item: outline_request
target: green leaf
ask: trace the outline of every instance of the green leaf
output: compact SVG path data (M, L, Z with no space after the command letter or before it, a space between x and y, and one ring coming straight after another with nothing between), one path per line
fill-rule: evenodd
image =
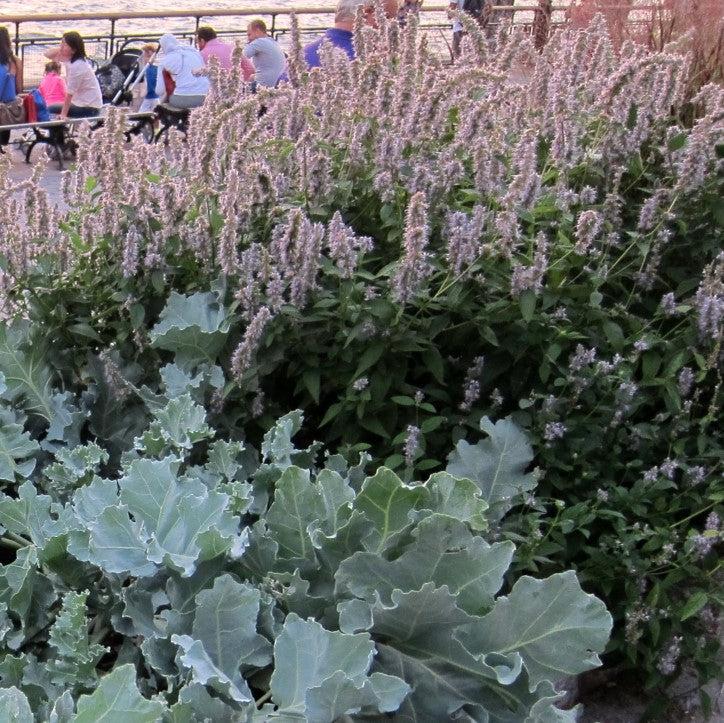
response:
M531 321L534 315L537 299L537 295L530 289L525 291L520 295L519 302L522 318L527 324Z
M191 635L173 635L171 640L183 650L178 657L179 662L193 673L193 680L204 685L209 685L220 693L240 703L252 701L251 693L239 669L262 668L271 663L271 645L267 639L257 633L257 620L260 602L260 591L250 585L238 583L228 574L217 578L212 589L199 592L196 598L196 612Z
M30 482L26 482L18 488L18 496L14 498L4 495L0 496L0 523L13 533L30 538L40 550L53 538L62 535L67 531L64 525L53 517L50 512L52 503L51 498L45 495L38 495L35 486Z
M108 650L104 647L89 641L88 632L88 621L86 617L86 603L88 592L77 593L70 591L63 597L62 608L51 629L48 642L55 650L56 656L47 663L53 681L64 686L79 685L90 688L96 679L95 667L99 660Z
M217 294L211 292L205 293L198 292L186 297L172 291L157 323L148 333L153 347L175 352L177 362L186 369L203 362L215 363L219 353L225 344L230 326L226 310L220 302Z
M274 643L274 671L271 677L272 698L282 716L302 717L306 720L318 722L335 720L349 713L356 713L362 706L371 707L376 713L396 711L410 688L403 680L392 676L368 673L374 655L375 645L367 634L350 635L326 630L314 620L304 621L292 612L286 619L283 629Z
M306 369L302 375L302 379L307 390L316 404L319 404L320 392L320 369Z
M313 560L314 554L307 527L316 522L325 512L319 489L311 483L309 472L296 467L288 467L276 484L274 500L265 518L271 535L279 547L281 556L290 559L309 562Z
M354 502L354 508L365 514L374 526L374 531L366 541L368 548L378 553L397 541L404 530L410 526L410 512L423 506L430 493L423 487L405 485L396 474L387 468L381 467L373 477L368 477L364 482L361 490Z
M2 393L2 397L13 403L23 402L24 408L30 413L41 417L50 422L55 415L52 399L51 386L52 379L50 370L44 360L44 346L30 340L30 327L28 322L16 322L10 325L0 324L0 370L4 375L4 383L5 389Z
M708 600L708 594L704 591L700 590L695 592L689 597L684 605L681 609L679 614L681 622L690 618L705 606Z
M15 687L0 688L0 719L5 723L34 723L35 720L27 698L24 693Z
M163 439L165 443L179 449L188 450L192 448L195 443L213 436L213 432L206 422L206 413L204 408L196 404L188 393L177 398L170 400L166 406L155 413L156 423L151 425L152 432L157 432Z
M278 419L274 426L264 435L261 449L263 458L283 468L292 465L291 455L297 451L292 442L292 438L301 428L303 416L301 411L295 410Z
M480 422L481 430L488 433L488 438L480 441L475 445L471 445L464 440L460 440L448 458L447 472L457 477L470 479L480 486L484 499L491 505L487 516L493 520L499 520L510 508L512 498L517 494L533 489L537 483L534 474L525 474L525 469L533 459L533 451L526 434L508 417L493 424L486 416Z
M173 456L159 460L140 459L132 462L119 482L120 498L136 522L142 524L144 542L148 543L147 554L148 560L180 571L185 575L192 574L198 561L215 556L229 549L238 530L238 522L228 510L229 499L227 495L209 489L199 480L179 480L177 476L178 462Z
M14 561L0 567L0 603L6 603L8 611L13 612L20 623L20 629L8 632L5 639L6 644L11 650L16 650L25 642L26 634L35 635L35 630L42 630L48 623L50 610L57 598L53 584L46 576L38 572L38 551L33 545L18 550Z
M368 552L358 552L342 562L335 576L337 596L347 593L371 602L378 598L389 604L393 590L407 592L421 589L426 582L434 582L436 587L446 586L455 597L459 607L470 613L486 611L492 606L494 596L501 587L504 575L510 565L515 547L511 542L500 542L490 546L480 537L473 537L463 523L440 515L434 515L423 520L412 534L413 540L396 559L390 561Z
M447 472L433 474L425 484L430 493L430 509L437 513L447 515L469 524L473 530L487 530L487 521L484 516L488 508L487 502L481 498L481 489L473 482L467 479L458 479Z
M29 477L35 467L36 459L27 459L40 450L39 444L31 438L29 433L24 432L21 425L4 423L0 418L0 480L16 482L16 475L20 477Z
M365 371L373 366L382 356L387 348L387 345L381 342L374 342L366 348L359 360L356 370L352 378L359 378Z
M228 442L224 440L218 440L211 445L208 454L208 459L207 468L213 472L222 476L228 481L232 481L238 471L241 467L241 463L237 461L240 454L244 451L245 447L242 442Z
M81 696L78 702L76 715L72 723L112 723L119 720L119 714L124 723L155 723L160 720L166 706L158 701L149 701L140 694L135 682L136 674L134 664L125 664L119 666L102 678L98 688L90 695Z
M537 699L520 680L522 660L516 655L472 655L455 633L479 621L458 608L454 598L445 587L437 589L429 582L419 590L404 593L396 590L392 593L390 605L377 600L371 607L371 631L385 643L379 643L375 667L384 672L402 677L414 688L398 713L401 719L422 720L445 720L465 705L483 707L492 720L523 721L530 707Z
M505 655L516 653L522 657L530 679L531 692L542 681L554 682L570 675L577 675L601 664L597 654L604 650L612 627L612 618L600 600L583 592L574 573L569 570L540 581L524 575L518 579L507 597L499 597L490 613L477 625L472 626L460 633L460 638L472 653L493 652Z

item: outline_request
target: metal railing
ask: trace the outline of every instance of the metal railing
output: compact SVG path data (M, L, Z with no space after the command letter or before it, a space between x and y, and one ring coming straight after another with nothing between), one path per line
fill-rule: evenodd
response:
M175 31L176 36L191 42L202 21L219 20L218 35L233 39L245 37L246 20L253 17L264 19L272 36L285 42L290 28L290 17L293 11L299 19L303 36L318 32L331 24L335 8L327 6L310 6L287 8L269 5L255 7L220 9L202 7L184 10L168 9L163 10L87 13L79 12L58 14L44 13L0 15L0 25L12 26L16 54L24 60L26 85L37 82L42 74L43 51L56 42L62 33L70 28L79 30L85 39L89 53L97 62L107 61L125 44L157 39L160 34L157 23L147 30L123 30L120 25L131 20L138 26L142 21L177 20L187 21L186 27ZM554 5L548 0L521 5L513 5L513 0L508 4L493 6L492 26L506 24L511 28L521 26L531 31L537 13L546 3L550 26L565 24L571 0ZM444 53L448 43L443 34L451 28L446 14L448 3L423 5L420 14L420 23L423 31L434 35L434 44ZM58 26L57 32L25 33L22 27L30 25ZM83 25L108 23L107 30L83 32ZM627 5L620 8L634 11L647 10L653 6ZM620 9L611 5L611 10ZM238 18L238 27L233 26Z

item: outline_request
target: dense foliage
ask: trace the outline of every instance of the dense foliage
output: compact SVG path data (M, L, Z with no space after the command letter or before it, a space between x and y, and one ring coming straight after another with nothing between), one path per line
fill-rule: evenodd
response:
M490 44L471 27L466 61L449 69L428 56L412 22L402 35L396 25L356 32L359 59L351 63L328 50L323 71L305 72L293 52L289 85L249 97L234 77L219 75L207 106L194 114L187 144L175 137L168 148L125 145L118 115L81 145L78 169L65 179L69 210L58 220L38 186L30 183L23 199L2 199L4 314L29 318L29 325L4 331L0 367L9 383L5 396L26 409L31 433L41 424L46 450L94 440L107 449L114 467L148 423L146 406L166 390L192 388L221 436L259 441L264 430L291 408L305 408L307 436L335 446L350 463L366 449L407 483L444 466L452 444L459 455L456 474L476 478L463 438L486 417L508 416L530 435L537 462L546 473L535 491L516 498L515 513L494 521L492 536L520 544L510 576L577 569L585 589L603 596L617 621L609 661L635 664L655 686L691 659L704 679L715 673L720 603L721 434L719 430L723 291L721 149L724 105L721 87L705 86L693 103L702 113L692 128L680 124L689 60L672 52L648 53L630 42L615 50L603 28L558 33L539 55L521 35ZM12 374L19 347L39 374L29 386ZM31 452L17 456L13 473L30 464ZM36 398L52 381L59 391Z
M484 422L490 438L450 460L450 468L475 466L476 481L438 472L425 481L408 486L384 466L365 478L366 457L350 469L340 455L326 455L323 469L316 466L320 445L297 450L290 440L301 424L301 413L287 414L264 437L260 453L238 441L215 440L203 407L194 402L199 387L175 365L169 365L164 393L146 401L155 418L125 454L118 478L99 476L110 455L99 444L65 445L36 459L61 421L54 417L40 443L21 428L19 415L3 407L5 479L33 477L0 498L1 543L10 557L0 568L0 613L2 617L0 719L24 723L36 720L93 722L121 714L128 722L301 720L330 722L348 714L360 718L393 711L402 719L444 720L455 714L474 720L522 721L575 720L575 713L555 710L554 681L597 665L612 625L602 602L582 591L573 572L540 580L521 576L505 596L496 598L515 549L511 542L487 543L481 535L490 512L496 520L522 490L535 486L535 477L525 472L533 453L524 435L510 421ZM177 341L192 344L199 327L172 327ZM30 377L47 371L22 364Z

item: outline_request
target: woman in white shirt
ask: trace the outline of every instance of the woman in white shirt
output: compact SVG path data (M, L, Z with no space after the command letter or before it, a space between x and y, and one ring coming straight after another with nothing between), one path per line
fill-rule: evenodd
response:
M202 71L206 65L199 51L189 45L181 45L172 34L164 34L159 41L160 49L162 54L159 66L160 71L158 75L156 90L159 96L166 99L169 104L178 108L194 108L202 105L210 87L208 78L203 75L197 75L193 71Z
M99 115L103 103L101 90L94 71L87 59L83 40L79 33L70 30L62 36L60 47L47 52L46 57L64 62L66 74L66 96L62 106L50 106L49 111L54 112L59 112L60 118L75 118L94 117Z

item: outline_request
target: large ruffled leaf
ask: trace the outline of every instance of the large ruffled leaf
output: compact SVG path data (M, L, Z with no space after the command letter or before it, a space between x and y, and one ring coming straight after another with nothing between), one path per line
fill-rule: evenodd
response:
M13 533L29 538L40 549L44 548L47 543L53 538L62 535L66 532L65 526L51 514L52 500L48 495L38 495L35 486L30 482L26 482L19 487L17 497L10 497L4 494L0 498L0 523Z
M0 566L0 602L5 603L8 610L14 613L21 623L20 629L8 632L6 636L6 644L15 651L24 643L27 635L45 627L50 619L49 612L57 597L54 587L50 579L38 571L38 551L33 545L18 550L15 560L9 564Z
M457 477L470 479L480 487L484 498L490 506L487 516L493 520L499 520L510 508L512 498L516 495L534 488L537 484L536 475L524 472L533 459L533 450L525 433L511 420L507 418L494 423L485 416L480 423L481 430L487 433L488 437L473 445L461 439L448 459L447 472Z
M161 314L159 320L149 333L152 346L175 352L177 361L182 367L187 369L203 362L215 363L217 357L226 341L230 326L228 315L220 301L218 295L212 292L203 293L199 292L186 296L172 292Z
M9 687L7 688L0 688L0 720L4 723L34 723L34 716L27 698L24 693L15 687Z
M417 591L407 592L393 591L389 605L378 600L370 606L366 628L385 644L378 644L379 654L375 668L402 677L414 688L403 708L419 720L444 720L464 706L476 706L491 713L514 712L518 716L500 720L521 720L536 697L519 684L522 662L518 655L474 654L455 636L457 630L476 624L480 619L469 615L457 606L455 598L445 587L437 588L430 582ZM340 624L350 621L360 624L364 618L358 607L361 601L353 601L352 606L357 608L354 615L348 615L347 604L341 606Z
M354 508L364 513L373 524L375 531L365 540L369 550L379 553L394 545L411 525L411 511L425 506L429 496L428 490L421 486L411 486L404 484L396 474L382 466L373 477L368 477L364 482L361 490L354 501Z
M257 621L260 605L260 591L248 585L236 582L229 574L217 579L212 589L200 592L195 598L196 610L191 635L172 635L172 642L179 646L183 652L178 657L179 662L193 672L193 678L201 684L208 685L239 703L249 702L253 699L240 669L261 668L271 663L271 645L267 639L257 633Z
M35 468L36 460L31 458L40 448L39 444L30 437L29 433L23 431L23 427L17 424L5 423L0 419L0 480L15 482L17 477L29 477Z
M139 459L129 465L123 478L119 479L120 498L136 521L142 524L148 559L158 564L164 564L187 575L192 573L198 561L211 558L229 549L238 530L238 522L228 510L229 499L227 495L210 490L201 482L193 480L180 480L177 476L178 460L168 457L161 460Z
M146 700L140 693L136 685L136 671L132 663L119 666L102 678L96 690L90 695L81 696L78 702L74 723L98 723L102 721L116 721L121 720L125 723L155 723L160 720L166 707L162 702Z
M282 631L275 641L274 650L275 667L271 679L272 698L282 716L302 717L311 722L333 721L344 715L359 712L364 706L379 712L395 711L409 691L409 686L402 680L393 676L376 674L368 675L374 654L375 647L368 634L346 634L327 630L313 620L305 621L292 613L287 618Z
M0 371L4 376L2 398L19 403L29 412L51 422L55 415L51 389L52 374L44 359L44 346L35 342L31 343L29 337L29 322L19 321L10 325L0 324Z
M342 562L335 576L338 593L346 593L372 601L378 596L387 603L394 589L405 591L419 590L426 582L433 581L438 588L445 584L456 597L458 605L471 614L485 611L492 606L494 596L501 587L504 575L510 565L515 548L511 542L502 542L489 545L480 537L473 536L462 523L437 514L423 520L412 534L413 540L400 556L390 561L372 553L358 552Z
M529 676L532 691L542 681L554 682L567 676L576 675L600 665L598 654L604 650L610 634L613 619L599 599L583 592L573 571L567 571L539 581L526 575L518 579L508 596L499 598L490 612L480 623L460 632L460 638L471 651L497 652L505 655L516 653L522 657Z
M49 643L55 651L55 656L48 664L52 679L56 682L68 686L80 685L89 686L96 680L95 666L107 650L104 646L89 641L86 608L87 592L77 593L70 591L64 596L61 610L50 630Z

